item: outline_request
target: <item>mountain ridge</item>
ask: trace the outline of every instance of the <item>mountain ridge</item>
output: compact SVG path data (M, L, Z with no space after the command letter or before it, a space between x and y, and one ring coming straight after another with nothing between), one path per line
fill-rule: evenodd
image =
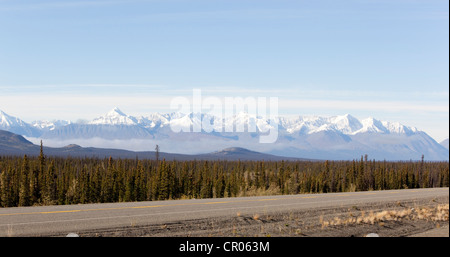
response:
M267 118L242 112L229 117L221 118L210 114L196 113L183 114L176 112L162 114L158 113L135 117L126 114L115 106L111 111L92 120L84 123L74 123L70 121L41 122L36 121L31 125L24 122L1 111L0 128L9 131L22 135L35 142L40 139L44 139L52 145L62 146L61 143L86 145L97 147L119 148L136 151L144 151L148 149L148 144L153 145L159 144L173 153L188 154L201 154L207 152L212 152L229 147L241 147L260 152L297 158L320 159L350 159L362 154L368 154L378 159L392 159L399 160L420 159L422 154L431 160L448 160L448 149L438 143L426 133L414 127L410 127L396 122L382 121L371 117L364 119L359 119L349 114L334 116L303 116L299 115L293 118L277 117L275 125L278 129L278 140L273 144L260 144L258 138L276 127ZM200 126L205 119L214 130L209 133L204 130L200 132L185 132L177 133L171 130L171 124L192 130L193 126ZM226 127L231 127L234 132L224 132ZM239 125L245 132L236 132ZM5 116L10 122L3 122ZM254 132L249 132L251 127L255 128ZM16 124L8 127L7 124Z
M110 157L117 158L128 158L151 159L156 159L155 151L130 151L119 149L114 149L87 147L83 147L76 144L70 144L59 148L43 146L44 155L50 156L67 157L89 157L106 158ZM228 148L217 152L193 155L168 153L169 152L159 152L159 158L162 159L173 160L173 159L182 161L187 160L247 160L254 161L258 160L277 161L283 160L292 161L306 159L279 156L261 153L242 148ZM37 156L40 152L40 147L27 140L22 136L4 130L0 130L0 156L24 156L22 155ZM221 154L221 152L228 152L228 155Z
M441 145L448 150L449 148L449 139L448 138L440 142L440 146Z
M295 118L290 118L278 117L278 124L289 133L300 132L302 127L307 127L309 135L310 134L326 130L336 130L344 134L356 134L361 132L396 133L415 132L420 131L416 128L406 126L397 122L392 122L376 120L372 117L360 120L349 114L344 114L346 115L325 117L321 116L299 116ZM15 117L8 115L0 110L0 128L6 129L11 120L15 120L15 126L22 126L31 127L45 132L43 128L52 127L51 131L56 127L62 127L73 124L94 125L117 125L140 126L144 128L154 128L156 123L163 126L169 125L171 121L185 119L190 123L199 122L200 118L210 114L196 113L185 114L176 112L168 114L152 113L147 116L140 116L136 117L128 115L121 111L118 107L114 107L113 109L104 115L98 117L87 123L74 123L70 121L58 120L54 122L42 121L35 121L31 125ZM252 116L244 112L245 119L249 122L255 122L257 127L260 131L266 131L266 129L260 129L264 124L259 125L257 121L268 121L260 116ZM222 122L227 122L243 114L239 113L230 117L225 117ZM217 117L210 115L213 121L218 120Z

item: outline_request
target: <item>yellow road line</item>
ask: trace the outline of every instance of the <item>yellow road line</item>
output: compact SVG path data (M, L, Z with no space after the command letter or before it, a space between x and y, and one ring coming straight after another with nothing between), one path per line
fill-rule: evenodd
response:
M202 204L206 204L204 205L209 204L217 204L228 203L230 202L225 202L227 201L223 202L211 202L201 203Z
M68 213L79 212L82 210L69 210L65 211L57 211L43 212L39 212L39 214L47 214L62 213Z
M324 197L336 197L349 196L348 194L331 194L327 195L322 196Z
M0 216L6 216L23 215L40 214L46 214L63 213L67 213L80 212L83 210L69 210L65 211L59 211L41 212L36 212L18 213L10 213L0 214Z
M260 199L256 200L250 200L232 201L210 202L195 203L175 204L160 205L142 206L119 207L103 208L94 209L74 210L61 211L35 212L14 213L10 213L0 214L0 216L8 216L21 215L44 214L69 213L79 212L98 211L118 210L133 209L157 208L162 207L183 206L190 205L203 205L222 204L226 203L247 202L252 202L268 200L280 200L278 199Z
M264 199L254 199L231 201L224 201L208 202L186 203L169 204L161 205L139 206L117 207L106 208L90 209L62 210L64 211L49 211L35 212L13 213L8 213L0 214L0 216L26 215L39 214L46 214L69 213L81 212L98 211L121 210L130 209L139 209L152 208L167 207L178 206L201 205L209 205L220 204L233 203L250 202L271 201L284 200L280 198L266 198ZM285 200L294 199L310 199L322 197L333 196L349 196L349 194L341 194L337 195L323 195L303 196L293 197ZM368 195L373 195L377 193L362 193ZM391 192L394 193L399 193L397 192Z
M123 209L126 209L131 208L136 209L151 208L156 208L165 206L163 205L155 205L153 206L143 206L127 207ZM93 210L95 210L94 208Z

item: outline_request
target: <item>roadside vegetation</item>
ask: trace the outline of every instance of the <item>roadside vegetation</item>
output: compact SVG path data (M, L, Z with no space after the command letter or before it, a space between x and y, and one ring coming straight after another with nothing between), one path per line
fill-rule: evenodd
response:
M323 229L329 226L343 226L347 225L370 224L372 225L377 224L384 226L386 222L392 221L399 222L403 220L423 220L435 222L442 221L449 221L449 204L440 204L435 206L424 206L413 208L405 208L398 210L385 210L376 212L372 211L369 213L362 212L357 216L353 215L350 213L349 217L342 218L336 217L330 220L324 220L321 216L320 221Z

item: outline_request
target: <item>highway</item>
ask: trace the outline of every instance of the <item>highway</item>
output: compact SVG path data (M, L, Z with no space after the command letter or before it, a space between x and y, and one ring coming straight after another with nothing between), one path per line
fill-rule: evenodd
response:
M443 196L449 197L449 188L433 188L429 189L412 189L377 191L316 194L287 195L229 198L178 200L139 202L72 205L0 208L0 237L33 236L64 236L70 233L76 233L101 229L122 228L137 225L163 224L188 220L219 217L236 216L236 213L248 214L291 211L325 207L354 206L360 204L391 202Z

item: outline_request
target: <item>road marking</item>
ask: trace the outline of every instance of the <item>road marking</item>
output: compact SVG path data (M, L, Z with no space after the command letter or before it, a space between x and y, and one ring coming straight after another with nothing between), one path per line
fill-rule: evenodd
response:
M231 203L253 202L272 201L282 200L299 199L309 199L325 197L344 196L352 196L349 194L320 194L322 195L304 196L298 196L282 198L275 198L255 199L251 199L231 201L202 202L190 203L185 203L169 204L161 205L139 206L115 207L106 208L88 209L62 210L63 211L48 211L34 212L12 213L0 213L0 216L30 215L37 214L48 214L69 213L99 211L121 210L132 209L159 208L162 207L183 206L204 205L224 204ZM363 195L377 195L379 193L373 192L360 192L356 194ZM394 192L385 192L392 194L397 194L401 192L392 191ZM419 190L412 190L409 192L419 192Z
M128 218L139 217L152 216L163 215L168 216L168 215L188 213L203 213L211 211L232 211L244 209L249 209L260 208L263 206L245 206L243 207L221 208L217 209L195 210L180 211L176 211L160 213L151 213L131 215L114 216L106 217L97 217L74 219L60 220L38 221L8 224L0 224L0 227L5 226L11 226L39 224L57 223L66 222L74 222L94 220L101 220L119 218ZM297 206L301 205L312 204L307 202L298 202L294 203L273 205L269 207L293 206ZM367 200L384 199L389 198L393 198L396 196L379 196L375 197L371 197L364 199ZM336 200L330 200L328 201L318 202L319 206L324 204L331 203L336 203ZM350 201L354 201L354 199L349 199L345 200L343 199L341 203L344 203ZM184 205L192 205L190 204L181 204ZM203 204L201 203L194 203L197 204ZM145 207L151 207L150 205ZM161 207L166 205L162 205Z
M119 207L104 208L90 209L85 209L61 211L38 212L16 213L10 213L0 214L0 216L10 216L23 215L42 214L46 214L69 213L79 212L100 211L118 210L135 209L155 208L164 207L181 206L198 205L202 205L231 203L248 202L271 201L284 200L280 198L268 198L266 199L255 199L231 201L206 202L202 203L196 203L174 204L161 205L141 206ZM319 196L305 196L301 197L295 197L292 199L306 199L319 198Z
M351 196L348 194L331 194L325 197L338 197L347 196Z
M69 210L65 211L57 211L43 212L39 212L39 214L47 214L62 213L68 213L79 212L82 210Z
M270 201L281 200L276 198L274 199L261 199L256 201Z
M41 214L45 214L68 213L80 212L101 211L118 210L135 209L155 208L164 207L182 206L197 205L207 205L231 203L246 202L268 201L269 200L281 200L279 199L259 199L255 200L250 200L228 201L208 202L196 203L174 204L159 205L141 206L118 207L105 208L89 209L82 209L62 211L35 212L13 213L8 213L0 214L0 216L9 216L24 215Z
M165 206L163 205L155 205L153 206L141 206L127 207L130 208L136 209L151 208L156 208ZM95 210L94 208L93 210Z
M0 214L0 216L7 216L22 215L26 215L35 214L39 214L42 212L31 212L27 213L8 213Z
M217 204L230 203L226 201L222 202L214 202L200 203L201 204Z

